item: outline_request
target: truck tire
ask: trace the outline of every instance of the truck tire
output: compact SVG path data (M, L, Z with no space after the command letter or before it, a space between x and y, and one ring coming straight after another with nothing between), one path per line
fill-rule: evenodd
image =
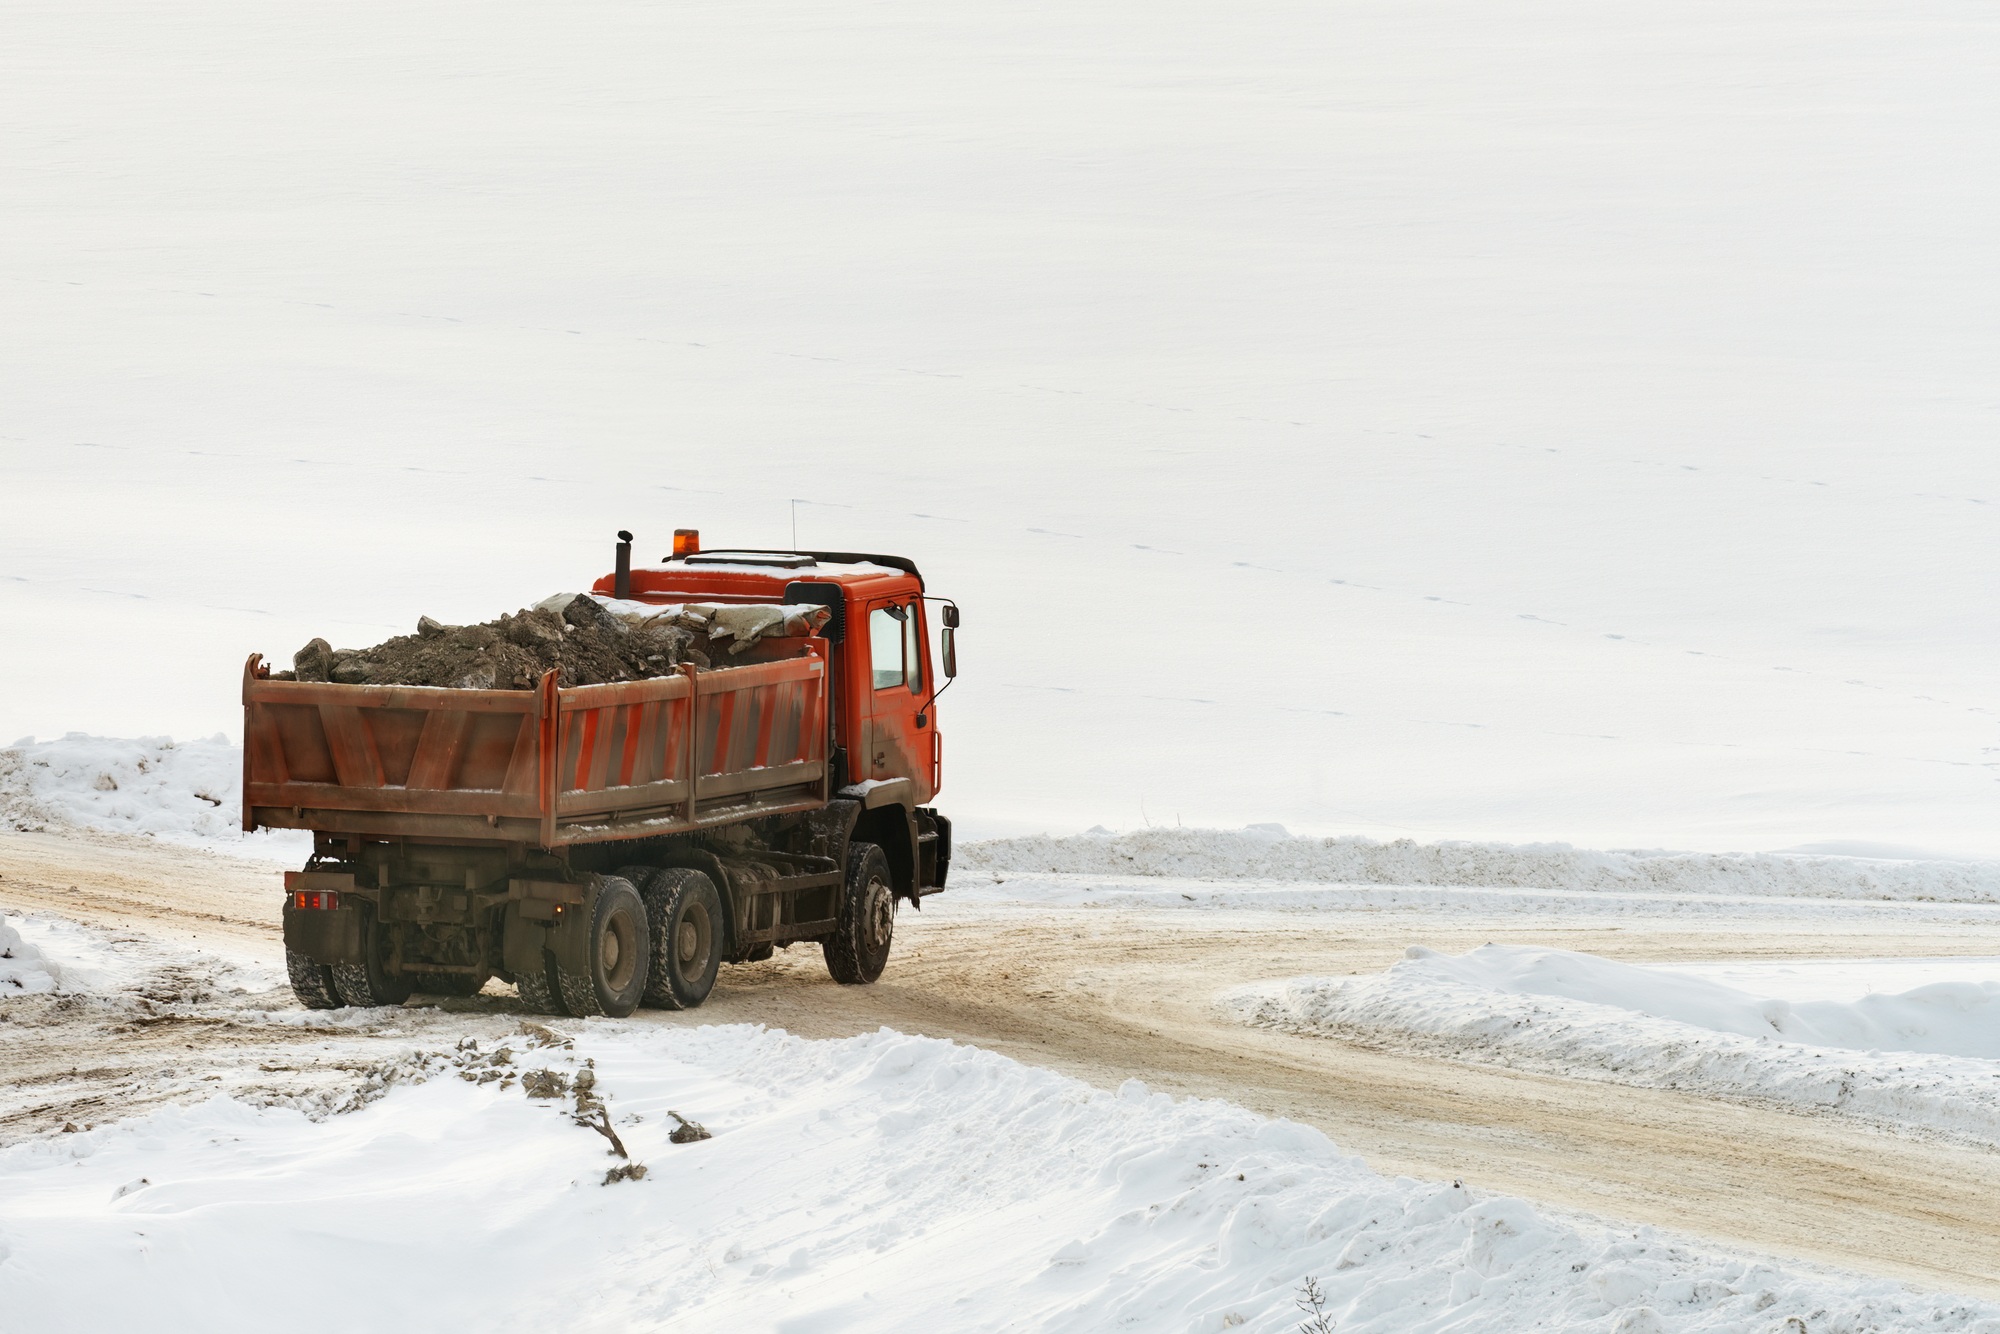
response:
M564 1008L576 1018L598 1015L621 1018L634 1012L647 984L650 933L646 908L636 888L622 876L601 876L590 921L584 971L573 972L557 964L556 975Z
M834 979L841 984L865 984L877 981L885 966L891 949L896 901L887 857L879 846L862 842L849 843L847 877L840 894L835 932L821 941L827 966Z
M359 1007L391 1006L400 1005L411 995L412 987L408 978L392 976L387 970L388 943L386 930L378 923L372 910L364 905L361 909L361 929L364 963L334 965L331 970L336 991L347 1005Z
M569 1013L562 1004L560 987L555 978L555 967L544 950L544 962L540 968L524 971L516 975L515 983L519 997L524 1007L533 1013L564 1017Z
M650 975L643 995L646 1005L676 1011L698 1007L708 997L716 980L724 937L722 899L711 878L698 870L676 867L656 871L649 877L644 898L650 930Z
M332 969L297 951L286 949L287 969L293 991L302 1005L309 1009L331 1009L340 1007L343 1003L335 987Z

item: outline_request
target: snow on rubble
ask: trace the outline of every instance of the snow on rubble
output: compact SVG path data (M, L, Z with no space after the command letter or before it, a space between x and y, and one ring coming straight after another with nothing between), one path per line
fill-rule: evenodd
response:
M1417 945L1387 972L1358 978L1303 978L1247 986L1225 993L1218 1003L1245 1022L1290 1031L1404 1045L1523 1069L1716 1095L1747 1097L1929 1129L2000 1145L2000 965L1984 980L1937 981L1896 995L1870 994L1851 1000L1794 1000L1757 994L1691 974L1545 948L1490 944L1454 958Z
M1770 852L1725 854L1638 850L1595 851L1559 844L1381 841L1360 837L1293 837L1277 826L1254 826L1241 830L1151 829L1129 833L1015 837L970 844L956 856L954 870L1081 877L1131 877L1341 885L1521 888L1590 893L1780 897L2000 903L2000 862L1844 856Z
M0 1000L23 994L36 994L57 990L62 970L41 949L25 940L18 929L17 919L0 913Z
M324 1119L222 1099L0 1150L0 1286L9 1323L39 1331L264 1329L279 1310L290 1330L348 1329L376 1322L387 1298L405 1327L752 1330L1294 1330L1302 1281L1317 1278L1328 1315L1344 1332L1544 1329L1585 1331L2000 1331L2000 1306L1714 1253L1646 1231L1610 1230L1448 1184L1378 1177L1313 1130L1212 1101L1176 1101L1130 1082L1113 1094L973 1048L889 1032L818 1042L750 1026L669 1030L595 1021L568 1035L523 1025L521 1037L432 1055L428 1082L394 1084L364 1108ZM681 1117L704 1124L712 1138L674 1143Z
M111 738L72 733L46 742L27 737L0 751L0 827L36 831L82 829L148 836L179 844L278 856L309 844L309 836L268 832L246 835L240 828L242 749L221 735L185 742L165 737Z

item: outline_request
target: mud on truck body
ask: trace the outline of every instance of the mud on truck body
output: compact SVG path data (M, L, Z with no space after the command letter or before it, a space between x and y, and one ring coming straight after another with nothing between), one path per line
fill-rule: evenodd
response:
M831 976L845 984L874 982L889 958L896 907L944 889L951 855L951 823L930 804L942 781L930 612L941 619L944 678L955 674L956 605L929 597L913 562L852 552L703 551L685 532L661 565L629 568L629 534L594 594L642 603L819 604L830 612L816 636L762 639L739 657L717 652L717 667L613 684L560 687L552 671L532 690L486 690L320 683L275 679L256 655L246 664L243 827L312 830L315 850L302 870L286 873L283 928L292 987L309 1008L400 1004L414 993L472 995L497 976L540 1013L625 1016L639 1004L690 1009L708 997L721 963L759 961L791 942L820 941Z

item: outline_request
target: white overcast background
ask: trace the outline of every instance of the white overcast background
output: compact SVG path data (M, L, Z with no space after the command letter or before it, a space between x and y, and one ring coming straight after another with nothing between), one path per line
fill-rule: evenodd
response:
M1298 831L1725 849L1812 846L2000 854L2000 278L2000 16L1984 4L1368 2L1153 4L120 3L61 2L0 11L0 735L236 733L245 655L288 656L311 635L360 646L433 617L480 620L598 576L623 526L654 556L683 525L715 544L789 545L794 498L802 544L906 553L964 609L960 681L942 703L946 809L977 831L1279 821Z

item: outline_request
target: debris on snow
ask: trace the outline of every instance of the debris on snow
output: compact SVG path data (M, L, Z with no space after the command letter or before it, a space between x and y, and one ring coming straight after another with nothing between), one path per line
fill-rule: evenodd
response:
M686 1118L676 1111L669 1108L667 1114L677 1122L676 1129L669 1135L670 1143L683 1144L702 1141L712 1138L712 1133L699 1123Z

